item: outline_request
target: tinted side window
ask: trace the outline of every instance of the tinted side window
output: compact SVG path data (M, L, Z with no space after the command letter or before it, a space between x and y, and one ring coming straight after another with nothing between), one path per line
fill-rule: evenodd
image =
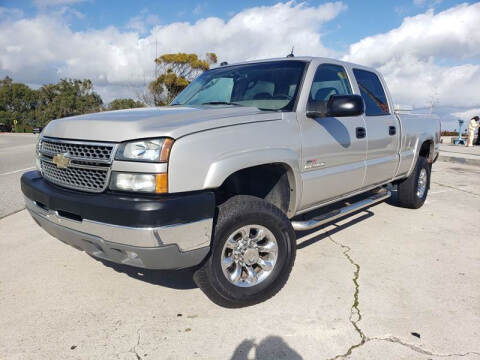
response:
M365 103L365 114L368 116L377 116L390 114L387 99L384 90L380 81L376 74L364 70L354 69L353 71L361 92L361 95Z
M313 81L310 94L310 101L328 101L331 95L345 95L352 94L351 87L345 69L341 66L330 64L322 64L317 69Z

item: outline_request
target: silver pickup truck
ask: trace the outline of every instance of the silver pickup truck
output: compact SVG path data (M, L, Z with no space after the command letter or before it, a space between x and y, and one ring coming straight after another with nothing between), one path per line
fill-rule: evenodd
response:
M194 279L203 292L216 303L226 307L240 307L259 303L276 294L286 283L295 260L296 248L296 232L308 230L386 200L395 188L397 204L410 208L418 208L424 204L429 189L431 166L437 156L440 131L439 122L422 116L399 114L395 108L382 76L374 69L330 59L305 57L290 57L226 65L207 71L197 78L166 107L113 111L78 116L51 121L40 135L36 150L37 171L25 173L20 181L27 207L35 221L51 235L97 258L141 268L156 269L195 268Z

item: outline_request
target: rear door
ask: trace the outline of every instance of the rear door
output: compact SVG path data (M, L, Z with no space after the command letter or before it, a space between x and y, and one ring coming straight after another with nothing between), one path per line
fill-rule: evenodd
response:
M400 124L389 105L388 99L382 82L378 75L371 71L355 68L354 67L353 72L359 88L360 93L365 103L365 112L364 116L365 120L367 137L367 153L365 186L375 185L389 180L394 177L399 161L399 154Z
M366 146L367 142L363 132L365 125L363 116L347 117L325 117L313 119L305 116L305 111L300 111L298 116L302 141L302 164L303 195L300 210L306 209L320 203L356 190L362 187L365 171ZM344 95L353 94L351 83L346 69L340 64L323 63L314 68L314 73L309 71L309 75L305 80L306 85L310 81L311 86L308 86L308 95L302 91L303 109L307 107L309 101L327 101L333 95Z

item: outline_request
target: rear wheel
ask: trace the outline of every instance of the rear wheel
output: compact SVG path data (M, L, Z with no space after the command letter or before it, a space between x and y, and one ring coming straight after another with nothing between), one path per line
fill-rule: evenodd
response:
M228 200L218 208L218 213L211 253L208 258L196 272L194 276L195 282L210 299L219 305L232 308L248 306L262 302L275 295L284 285L288 278L294 262L296 253L295 234L289 220L282 211L270 203L256 197L239 195Z
M424 203L427 197L430 185L431 165L425 157L419 157L415 169L409 177L398 184L398 201L399 205L408 208L416 209L421 207Z

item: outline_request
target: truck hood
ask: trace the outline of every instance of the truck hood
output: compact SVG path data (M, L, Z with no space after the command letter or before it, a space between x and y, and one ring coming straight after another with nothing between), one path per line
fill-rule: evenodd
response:
M80 140L122 142L128 140L153 137L170 137L175 139L196 132L222 127L254 122L278 120L282 117L281 112L263 111L253 107L223 106L173 106L133 109L95 113L54 120L49 123L42 133L43 136Z

